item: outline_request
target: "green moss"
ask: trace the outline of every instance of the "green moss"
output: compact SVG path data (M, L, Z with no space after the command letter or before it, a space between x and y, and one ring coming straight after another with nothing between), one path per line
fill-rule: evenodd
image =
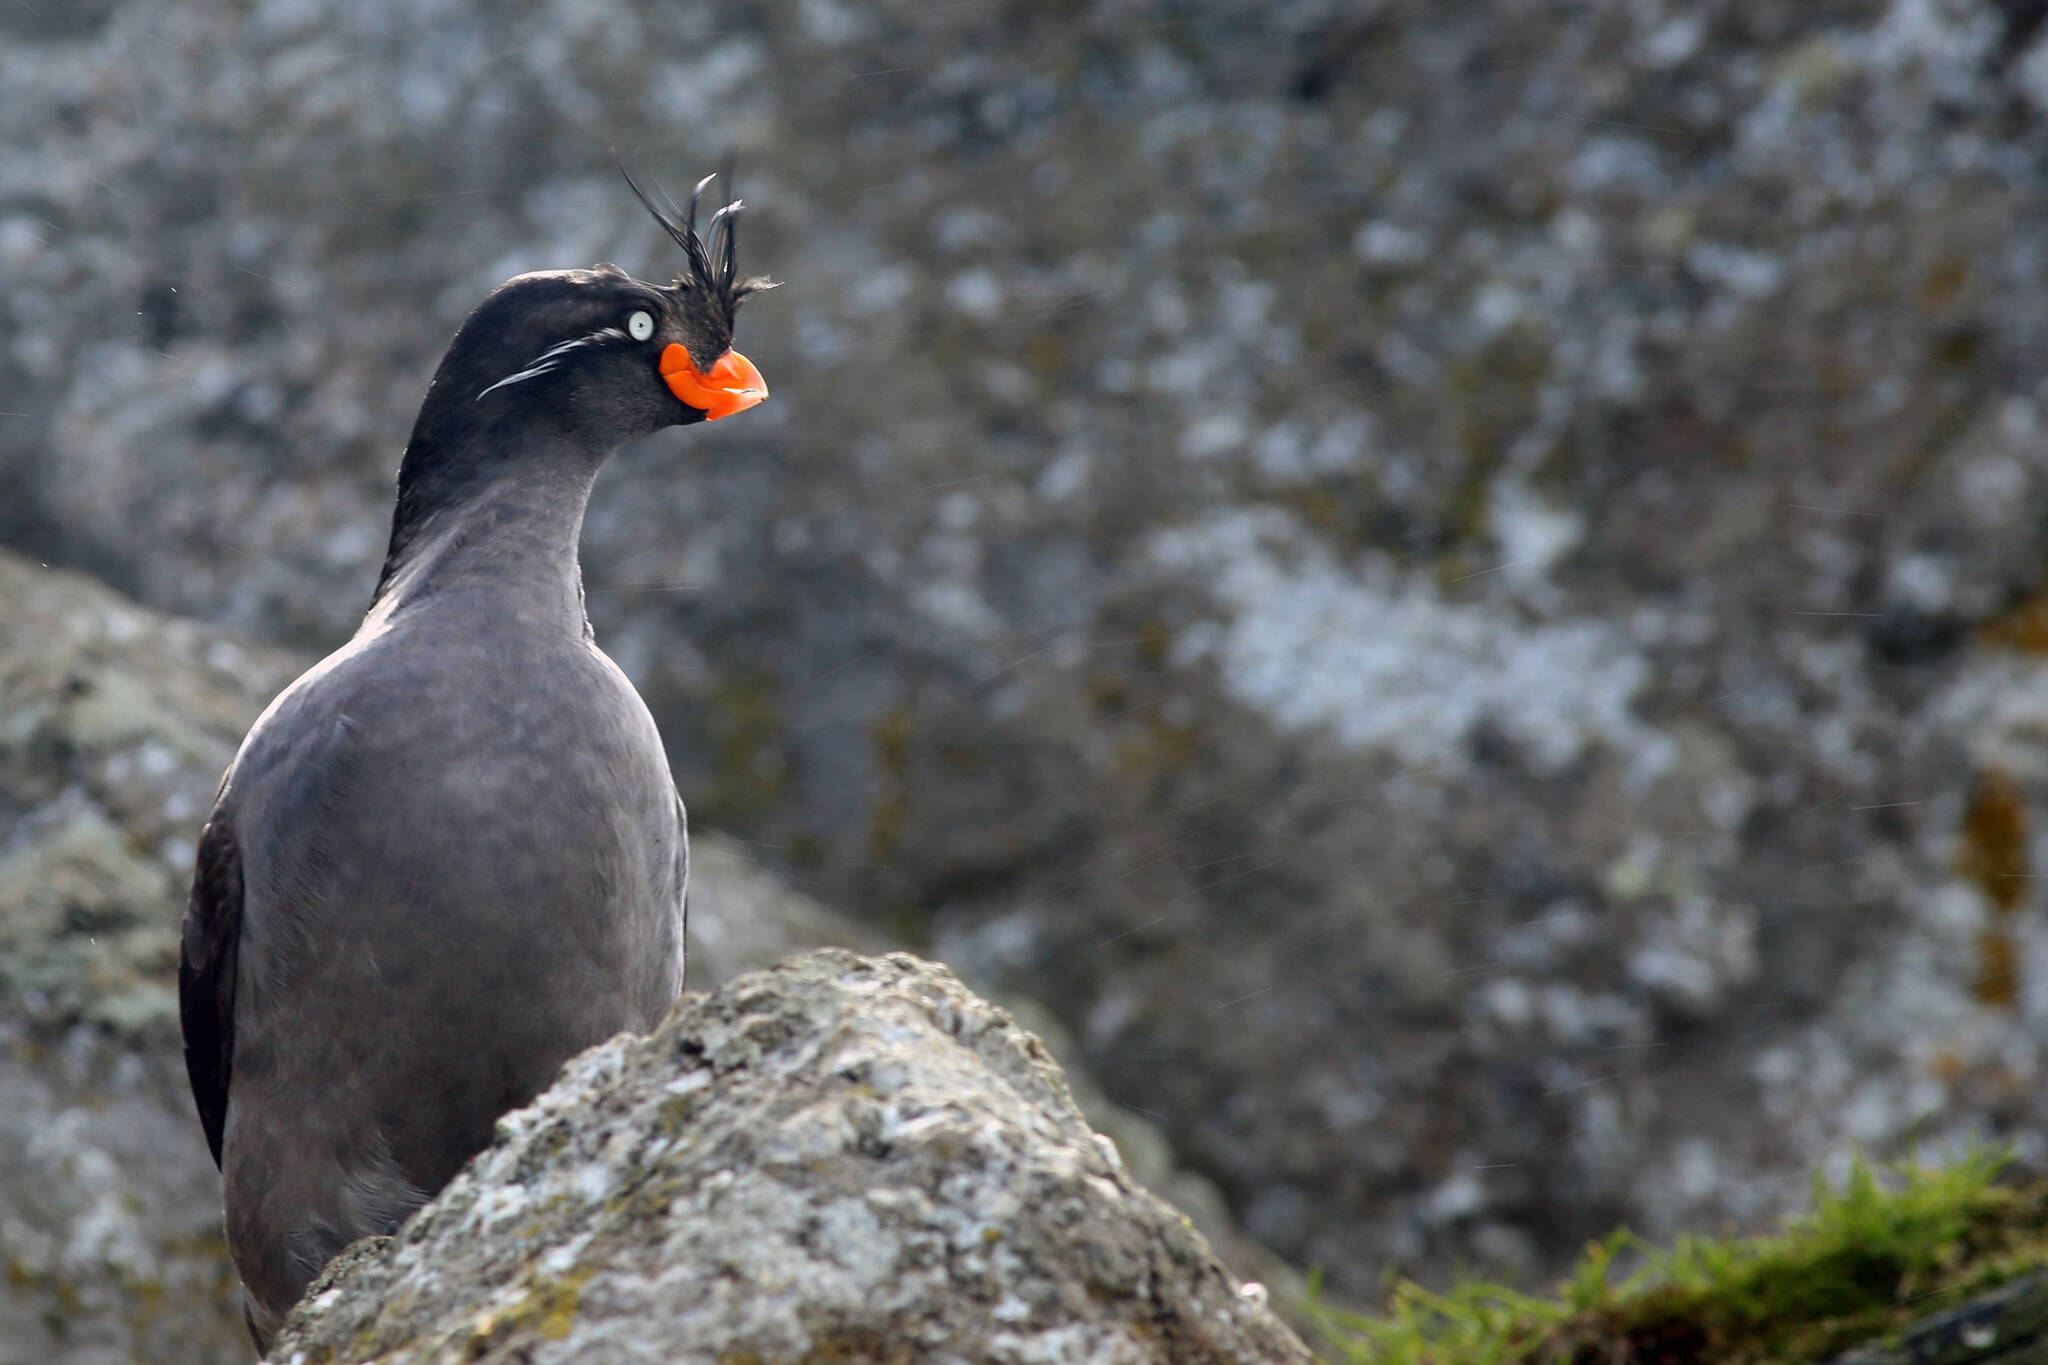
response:
M1379 1314L1354 1313L1331 1305L1313 1290L1303 1312L1325 1338L1330 1360L1378 1365L1648 1365L1761 1365L1824 1359L1850 1346L1891 1336L1918 1320L2040 1267L2048 1257L2048 1184L2020 1187L1997 1182L2006 1157L1987 1150L1949 1168L1904 1166L1880 1175L1859 1160L1839 1188L1816 1179L1812 1208L1775 1235L1738 1238L1688 1237L1661 1251L1624 1230L1590 1247L1574 1273L1551 1298L1528 1295L1501 1285L1467 1282L1440 1294L1406 1282L1396 1285Z

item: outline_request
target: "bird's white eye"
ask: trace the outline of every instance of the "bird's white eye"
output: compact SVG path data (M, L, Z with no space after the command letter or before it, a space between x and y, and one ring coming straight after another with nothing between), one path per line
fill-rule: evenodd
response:
M653 316L645 310L639 310L632 313L628 321L627 329L631 337L637 341L645 341L651 337L655 329L655 322Z

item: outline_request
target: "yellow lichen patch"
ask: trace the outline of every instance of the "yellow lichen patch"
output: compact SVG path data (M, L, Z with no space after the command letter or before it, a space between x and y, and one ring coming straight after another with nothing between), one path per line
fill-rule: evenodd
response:
M1024 347L1023 356L1027 369L1041 384L1052 385L1057 383L1063 375L1066 357L1065 347L1057 335L1049 332L1036 335Z
M1967 260L1959 256L1946 258L1938 263L1923 276L1918 290L1920 307L1928 311L1940 311L1957 299L1968 279L1969 269Z
M1137 636L1137 650L1142 666L1149 670L1163 669L1168 663L1173 636L1171 629L1164 623L1155 618L1147 620L1139 626Z
M1979 888L2000 921L1978 935L1977 967L1972 986L1974 996L1983 1004L2009 1009L2016 1004L2020 988L2018 951L2009 927L2004 922L2016 912L2026 893L2030 874L2026 797L2015 778L1990 768L1980 774L1964 816L1957 870Z
M1097 673L1090 678L1088 686L1090 700L1098 710L1110 711L1123 709L1127 704L1127 684L1123 678L1110 673Z
M1958 856L1958 871L1977 885L1998 913L2011 914L2025 896L2029 872L2027 814L2024 794L2015 779L1994 768L1980 773L1963 821L1962 841Z
M908 1365L920 1357L914 1345L903 1339L889 1339L872 1329L856 1328L845 1331L827 1331L816 1336L808 1350L790 1365ZM769 1359L751 1349L743 1348L718 1355L716 1365L770 1365Z
M1116 758L1127 772L1144 776L1183 768L1193 761L1199 751L1200 733L1195 726L1174 724L1152 712L1146 716L1139 735L1119 745Z
M516 1335L530 1331L547 1340L561 1340L568 1335L573 1326L583 1286L594 1272L594 1267L578 1267L556 1277L531 1277L526 1295L507 1307L488 1309L471 1321L465 1345L469 1359L475 1359Z
M822 1332L814 1337L810 1348L800 1359L799 1365L909 1365L918 1358L917 1348L907 1339L890 1338L871 1328L856 1327L842 1330Z
M536 1329L546 1340L561 1340L567 1336L573 1325L580 1299L581 1290L591 1273L588 1269L577 1271L547 1287L541 1294L540 1315L536 1323Z
M2048 653L2048 589L2042 589L2031 593L1981 625L1978 634L1983 643L1994 647L2034 653Z
M964 742L955 740L942 743L938 751L939 759L952 771L959 774L973 774L984 770L987 765L985 753L980 749Z
M2017 949L2011 934L2001 927L1993 927L1982 932L1978 937L1978 967L1971 991L1979 1002L1988 1006L2010 1008L2017 1004L2019 988L2019 965Z

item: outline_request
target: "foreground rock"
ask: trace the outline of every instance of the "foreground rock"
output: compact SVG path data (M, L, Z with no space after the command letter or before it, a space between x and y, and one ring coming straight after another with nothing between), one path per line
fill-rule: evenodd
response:
M1152 1362L1307 1362L1308 1352L1264 1306L1264 1294L1231 1278L1181 1216L1138 1186L1072 1103L1059 1069L1036 1039L939 968L901 954L878 959L825 950L686 1001L652 1038L620 1037L581 1056L541 1100L501 1122L498 1141L397 1237L346 1257L297 1310L271 1354L274 1362L627 1361Z
M2039 1365L2048 1359L2048 1271L2042 1271L1997 1288L1952 1309L1930 1316L1901 1335L1899 1342L1863 1347L1840 1356L1831 1365Z

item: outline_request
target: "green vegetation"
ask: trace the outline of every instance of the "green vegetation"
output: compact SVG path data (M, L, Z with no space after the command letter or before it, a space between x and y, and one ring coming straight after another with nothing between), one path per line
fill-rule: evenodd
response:
M1858 1160L1839 1188L1817 1178L1811 1208L1775 1235L1726 1239L1689 1237L1661 1250L1624 1231L1592 1245L1554 1298L1531 1296L1499 1285L1467 1282L1440 1294L1408 1282L1395 1284L1380 1314L1337 1309L1313 1290L1305 1313L1323 1336L1324 1359L1356 1365L1777 1365L1824 1360L1852 1346L1888 1338L1933 1313L2048 1264L2048 1185L2001 1182L2006 1154L1988 1149L1946 1168L1909 1165L1878 1172Z

